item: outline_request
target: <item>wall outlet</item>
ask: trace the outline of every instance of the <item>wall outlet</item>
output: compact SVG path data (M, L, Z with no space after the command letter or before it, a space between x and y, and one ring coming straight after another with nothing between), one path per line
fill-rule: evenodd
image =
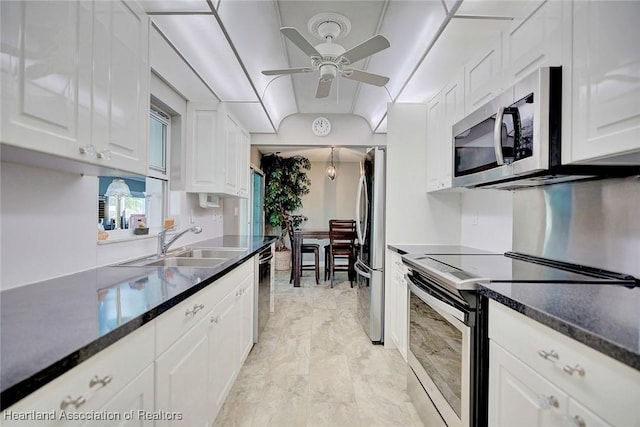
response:
M476 209L473 213L472 218L472 225L478 225L478 212Z
M213 221L219 223L221 223L223 220L223 215L221 214L214 214L213 217Z

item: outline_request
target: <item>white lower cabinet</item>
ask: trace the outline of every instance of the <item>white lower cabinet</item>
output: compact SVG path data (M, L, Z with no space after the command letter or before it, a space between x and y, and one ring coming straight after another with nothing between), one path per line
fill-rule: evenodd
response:
M215 308L210 317L211 326L209 330L209 350L210 354L209 365L209 401L213 410L210 418L214 419L221 408L227 395L230 390L237 375L238 366L235 350L238 346L238 336L237 332L238 324L238 317L237 290L225 297Z
M582 427L605 426L640 426L640 408L637 403L640 392L640 372L563 335L492 300L489 307L489 427L531 426L571 426Z
M83 427L95 426L126 427L151 427L155 425L154 414L154 367L152 363L137 377L126 386L108 403L102 408L98 412L113 414L117 414L121 417L116 420L104 422L100 421L88 421Z
M204 427L212 425L253 345L254 294L254 257L184 301L15 404L0 414L0 424L4 427L34 425L45 427L90 426L108 427L117 426L127 427L174 426ZM26 421L20 418L21 414L32 413L53 414L50 420ZM104 419L93 420L96 416Z
M209 319L205 318L199 322L161 356L156 360L156 406L163 411L181 413L183 420L164 420L155 422L157 426L168 426L187 425L195 427L205 427L209 419L209 406L206 400L208 386L207 371L209 356L208 336L209 324Z
M186 306L190 311L194 304L212 308L196 314L201 316L200 320L192 326L156 360L156 410L182 414L182 420L168 420L156 421L156 426L209 426L218 414L236 378L241 367L253 344L253 314L254 260L251 259L189 299L185 306L176 306L179 316L174 317L171 309L166 315L170 322L176 322L182 325ZM247 338L247 324L251 329ZM158 319L160 326L165 324Z
M0 423L3 427L32 425L43 426L111 426L115 425L132 426L149 426L154 424L138 418L138 410L154 411L153 368L154 350L154 322L145 325L39 389L10 407L0 414ZM50 420L27 421L17 419L20 413L53 414ZM124 417L135 409L130 420ZM91 420L87 417L97 417L105 418L100 420Z
M406 268L402 262L401 255L396 252L391 250L387 250L387 258L389 261L391 276L387 275L389 287L385 297L389 299L389 303L385 308L389 317L388 325L389 329L387 333L389 338L397 348L405 360L407 360L408 330L408 293L406 279L405 281Z

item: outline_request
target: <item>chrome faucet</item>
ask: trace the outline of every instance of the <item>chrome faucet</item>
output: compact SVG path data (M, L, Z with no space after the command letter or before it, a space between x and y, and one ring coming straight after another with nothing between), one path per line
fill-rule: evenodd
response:
M175 241L188 232L192 232L197 234L202 232L202 228L198 226L193 226L178 233L173 236L168 240L165 240L168 231L175 229L175 226L171 226L164 229L158 233L158 256L165 256L169 248Z

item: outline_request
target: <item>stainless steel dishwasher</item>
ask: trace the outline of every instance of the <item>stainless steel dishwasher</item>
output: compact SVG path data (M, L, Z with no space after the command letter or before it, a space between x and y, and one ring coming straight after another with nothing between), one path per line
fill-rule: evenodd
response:
M272 246L269 246L260 253L257 259L257 270L254 310L254 342L257 343L260 335L265 327L272 309L272 302L273 280L274 271Z

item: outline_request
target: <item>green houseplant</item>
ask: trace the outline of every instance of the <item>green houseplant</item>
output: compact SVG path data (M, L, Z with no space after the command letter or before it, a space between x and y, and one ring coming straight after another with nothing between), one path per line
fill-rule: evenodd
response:
M302 196L309 193L311 183L307 173L311 166L310 161L303 156L283 157L276 154L262 156L261 167L265 175L265 212L266 222L274 231L279 230L279 238L276 244L276 256L291 256L289 250L285 244L285 238L287 234L287 222L291 221L295 228L308 218L304 216L292 214L302 207ZM285 260L287 267L283 269L288 269L289 262Z

